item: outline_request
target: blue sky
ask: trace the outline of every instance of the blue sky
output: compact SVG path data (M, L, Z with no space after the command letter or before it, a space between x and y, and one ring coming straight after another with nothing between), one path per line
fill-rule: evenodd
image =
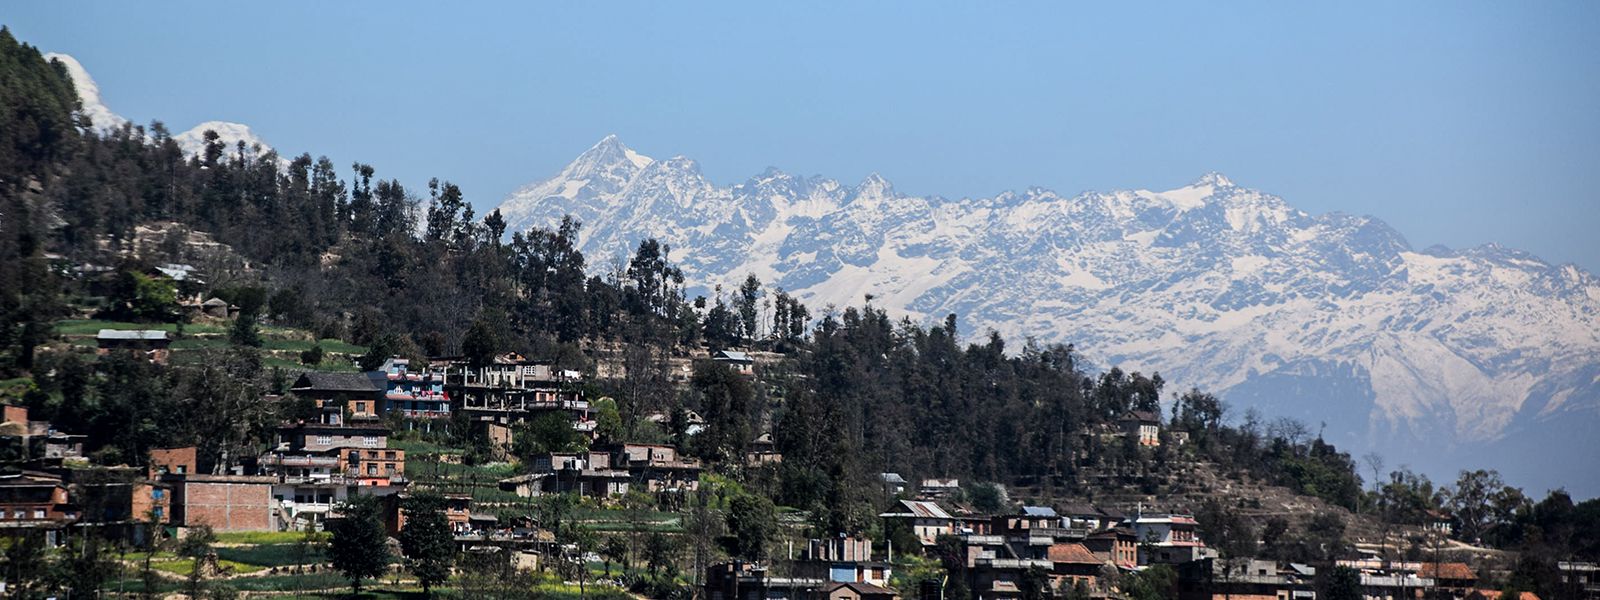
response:
M419 187L432 176L456 181L483 211L521 184L546 177L609 132L649 156L690 155L718 183L739 182L769 166L853 182L876 170L908 193L971 196L1038 185L1069 193L1092 189L1177 187L1213 169L1309 211L1372 214L1389 221L1419 248L1438 243L1461 248L1493 241L1600 272L1600 35L1600 3L1431 2L1379 3L1152 3L1136 7L1003 3L606 3L294 3L83 3L54 1L8 3L0 19L27 43L76 56L95 77L110 108L141 123L160 118L176 131L212 119L245 122L280 150L372 163L380 174Z

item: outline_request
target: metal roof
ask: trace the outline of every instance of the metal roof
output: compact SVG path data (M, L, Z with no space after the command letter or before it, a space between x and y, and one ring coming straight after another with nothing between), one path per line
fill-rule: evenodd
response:
M97 335L97 339L108 340L167 340L168 336L167 332L160 330L128 330L100 329Z
M1055 510L1051 507L1031 506L1024 506L1022 509L1024 515L1035 517L1054 517L1058 516Z

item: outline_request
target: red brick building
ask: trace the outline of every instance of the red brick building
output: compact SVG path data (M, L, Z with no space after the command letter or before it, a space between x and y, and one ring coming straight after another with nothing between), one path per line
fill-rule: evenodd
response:
M172 522L185 526L210 525L215 531L274 531L278 529L272 488L277 479L272 477L223 475L169 474L161 479L172 487Z
M190 446L179 448L161 448L151 449L149 463L150 477L154 478L166 474L195 474L200 472L197 459L197 447Z

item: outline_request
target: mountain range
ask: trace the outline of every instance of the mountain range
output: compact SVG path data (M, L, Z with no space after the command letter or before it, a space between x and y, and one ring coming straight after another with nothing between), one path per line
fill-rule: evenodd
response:
M1458 468L1498 467L1512 482L1600 494L1600 472L1574 472L1568 465L1600 464L1600 444L1592 432L1600 425L1600 278L1574 265L1552 265L1526 252L1490 244L1468 249L1413 248L1399 232L1375 217L1336 213L1311 215L1278 198L1212 172L1177 190L1089 192L1068 197L1039 187L982 198L949 199L902 194L876 173L853 185L821 177L797 177L774 168L735 185L716 185L688 158L653 159L632 150L611 135L554 175L516 190L498 206L513 231L554 226L566 214L582 221L581 249L596 263L627 255L642 237L662 239L699 294L732 289L749 273L818 307L872 304L929 323L955 312L969 337L994 329L1009 340L1071 343L1091 365L1161 373L1171 394L1195 386L1227 399L1237 419L1252 407L1268 417L1293 416L1352 453L1380 450L1391 468L1404 464L1452 482Z
M45 59L60 61L66 68L79 96L82 113L90 118L92 127L103 132L122 127L128 120L109 108L102 100L98 86L85 68L72 56L60 53L46 53ZM260 145L261 153L273 149L246 125L227 121L207 121L172 136L184 153L191 155L198 154L204 150L204 133L208 130L216 131L230 150L241 140L249 147Z

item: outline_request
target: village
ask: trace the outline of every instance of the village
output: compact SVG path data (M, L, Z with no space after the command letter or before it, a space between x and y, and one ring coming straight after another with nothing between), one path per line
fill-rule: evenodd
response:
M38 531L54 546L89 528L146 549L201 525L223 536L314 534L342 517L341 509L353 496L377 497L386 534L398 537L408 522L402 499L425 490L443 494L451 536L461 552L503 554L520 570L553 571L563 562L600 563L599 549L558 541L553 523L506 516L506 508L560 495L604 512L641 499L665 523L706 480L709 466L667 443L597 444L596 400L583 394L585 374L508 352L476 366L463 357L439 357L420 362L393 356L369 372L304 370L295 377L287 395L262 397L260 403L309 402L314 413L277 427L271 449L226 467L203 462L195 447L151 449L143 467L91 464L84 452L85 437L30 418L24 406L4 406L3 438L19 451L0 476L0 527L12 537ZM877 475L882 539L844 534L798 539L787 526L782 547L756 560L693 561L684 576L697 596L712 600L805 599L849 600L942 599L961 592L984 599L1128 597L1129 576L1160 566L1174 571L1179 598L1315 599L1319 569L1346 568L1358 571L1361 596L1370 600L1433 598L1497 600L1499 591L1479 587L1480 575L1459 560L1385 560L1378 554L1317 565L1224 555L1207 543L1194 513L1085 503L1039 505L1005 502L980 511L956 478L909 478L886 471ZM487 452L488 464L507 465L497 478L440 475L461 464L461 456L424 444L402 442L452 419L465 419ZM98 353L163 364L170 359L170 337L166 331L102 329L94 336ZM519 463L514 449L519 425L555 415L584 441L585 450L545 452ZM1149 450L1188 443L1187 432L1165 428L1160 413L1133 410L1103 434ZM244 582L252 576L331 568L325 564L255 566L210 556L187 566ZM756 378L763 364L752 353L724 349L696 359L741 378ZM1594 563L1560 562L1561 578L1600 598L1600 571ZM749 444L745 467L782 463L768 430ZM962 579L921 577L908 590L904 571L943 563ZM646 416L657 424L676 419L688 437L703 429L704 419L692 413ZM1424 528L1441 542L1453 534L1453 517L1439 513ZM575 576L602 586L622 583L583 568Z

